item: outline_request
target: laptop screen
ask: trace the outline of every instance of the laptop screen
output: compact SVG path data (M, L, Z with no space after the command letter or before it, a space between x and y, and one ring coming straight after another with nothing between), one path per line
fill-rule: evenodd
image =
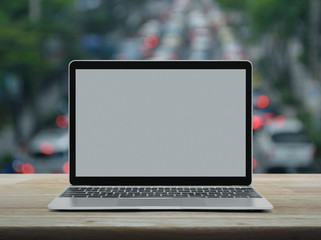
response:
M75 169L76 177L199 177L246 177L246 171L246 69L76 69L75 76L75 134L76 138L75 153L76 164Z

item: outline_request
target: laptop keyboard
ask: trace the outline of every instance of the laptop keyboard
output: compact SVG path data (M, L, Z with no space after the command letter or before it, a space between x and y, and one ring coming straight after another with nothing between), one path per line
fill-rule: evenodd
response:
M78 198L262 198L252 188L248 187L70 187L59 197Z

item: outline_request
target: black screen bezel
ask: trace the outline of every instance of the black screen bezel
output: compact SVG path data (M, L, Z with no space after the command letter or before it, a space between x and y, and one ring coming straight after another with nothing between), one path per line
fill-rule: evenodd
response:
M68 81L69 85L69 180L71 185L159 185L243 185L250 185L252 181L252 64L248 61L88 61L76 60L69 63L69 77ZM76 123L75 118L76 112L76 95L75 91L76 87L76 69L242 69L246 70L246 140L246 177L156 177L76 177Z

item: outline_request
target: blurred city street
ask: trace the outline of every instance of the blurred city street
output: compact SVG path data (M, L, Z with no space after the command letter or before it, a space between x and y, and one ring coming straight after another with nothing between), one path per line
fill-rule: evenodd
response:
M54 1L50 3L39 0L30 0L29 3L14 4L6 3L0 4L1 13L6 11L4 19L1 28L6 30L0 38L0 50L3 54L0 67L0 111L2 118L0 126L0 168L2 173L49 173L68 172L68 104L67 67L70 60L77 59L150 60L250 60L253 65L253 168L255 173L286 173L321 172L320 148L321 144L321 116L320 41L321 5L319 0L297 1L282 3L272 0L260 4L259 1L248 0L241 3L229 0L196 0L132 1L128 0L116 1L87 0L71 1ZM279 12L278 8L287 9L288 4L293 5L291 14L287 12ZM268 7L276 14L270 16L263 10ZM265 22L256 21L260 12Z

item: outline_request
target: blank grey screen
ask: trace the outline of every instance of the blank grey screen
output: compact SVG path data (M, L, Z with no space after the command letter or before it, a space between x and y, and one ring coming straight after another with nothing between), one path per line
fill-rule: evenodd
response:
M76 70L76 176L211 176L215 177L228 176L245 177L245 134L245 93L246 77L245 70L197 70L193 69L181 70L162 69L154 70L137 69L133 70L129 69L110 70L106 69Z

